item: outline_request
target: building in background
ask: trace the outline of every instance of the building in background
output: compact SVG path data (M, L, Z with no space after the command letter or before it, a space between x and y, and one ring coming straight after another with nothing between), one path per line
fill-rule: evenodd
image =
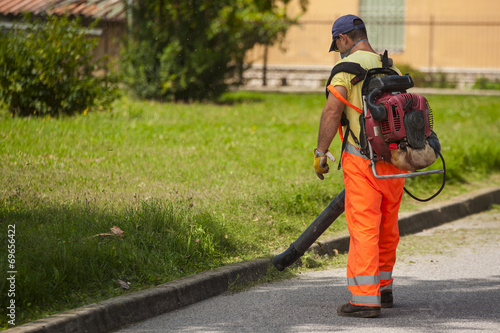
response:
M384 49L388 49L390 55L399 66L404 64L424 73L440 73L447 81L455 83L460 87L469 87L479 76L495 80L500 78L500 59L497 54L500 50L500 1L488 0L355 0L351 1L329 0L309 0L308 12L300 18L300 24L291 28L281 46L263 47L256 48L249 54L248 61L253 64L252 69L246 73L247 84L259 86L265 82L268 86L308 86L312 88L322 87L334 63L340 59L339 54L334 52L328 53L331 40L331 26L337 17L347 14L354 14L359 16L365 21L372 46L382 53Z
M92 35L98 37L98 44L95 50L95 55L100 58L105 55L112 57L118 57L120 53L120 47L123 37L127 32L127 16L125 4L123 0L0 0L0 27L3 29L10 29L16 21L20 19L24 13L29 13L41 17L52 14L63 15L80 18L84 26L95 20L99 20L97 27L89 33Z

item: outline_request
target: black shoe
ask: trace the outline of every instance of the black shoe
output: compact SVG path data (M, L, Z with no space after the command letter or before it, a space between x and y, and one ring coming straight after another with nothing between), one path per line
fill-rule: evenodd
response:
M363 306L359 306L351 304L352 303L348 303L338 307L337 312L338 316L351 317L366 318L377 317L380 315L381 309L380 307Z
M393 295L392 290L383 290L385 291L381 291L381 307L384 308L392 308L393 306Z

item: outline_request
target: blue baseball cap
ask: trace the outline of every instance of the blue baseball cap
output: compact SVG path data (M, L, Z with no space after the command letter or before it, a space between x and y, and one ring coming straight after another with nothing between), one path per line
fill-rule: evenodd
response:
M336 39L340 34L344 34L349 32L353 30L356 30L365 28L365 25L361 19L357 16L350 14L348 15L342 16L335 21L332 27L332 43L329 52L334 51L338 51L336 44ZM355 25L354 22L356 20L361 20L362 23Z

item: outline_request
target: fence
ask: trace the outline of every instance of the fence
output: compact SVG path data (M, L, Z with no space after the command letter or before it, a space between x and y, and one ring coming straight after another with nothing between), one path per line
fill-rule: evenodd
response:
M378 52L387 47L396 64L409 66L429 76L431 80L440 80L447 83L466 87L472 85L477 78L484 77L490 80L500 80L500 20L483 20L479 19L459 20L442 20L432 17L425 19L411 19L401 24L401 21L387 22L366 22L370 41L374 47L380 46ZM340 59L339 53L327 53L331 40L331 21L310 20L302 21L300 25L290 29L281 47L272 46L266 53L264 48L256 49L253 55L253 71L249 71L246 78L255 85L297 85L297 77L302 77L302 83L311 86L321 85L317 78L326 76L325 71L331 69L332 65ZM375 31L398 31L388 36L376 36Z

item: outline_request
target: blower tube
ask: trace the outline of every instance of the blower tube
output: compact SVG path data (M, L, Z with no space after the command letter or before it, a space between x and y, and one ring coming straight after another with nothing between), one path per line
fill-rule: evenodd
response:
M342 190L330 203L323 211L295 241L291 244L287 250L273 258L272 263L279 271L283 271L287 267L291 265L301 257L307 250L323 233L345 210L345 190Z

